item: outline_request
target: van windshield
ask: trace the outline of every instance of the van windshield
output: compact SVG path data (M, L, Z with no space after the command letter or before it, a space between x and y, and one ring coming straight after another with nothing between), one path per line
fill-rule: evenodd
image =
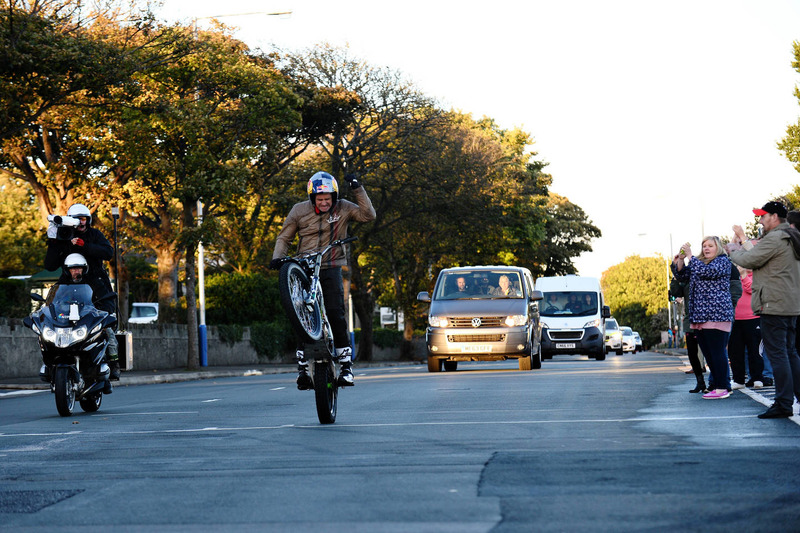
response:
M441 275L435 290L434 300L477 299L522 298L523 294L520 276L518 272L501 270L461 270Z
M598 313L598 300L597 293L593 292L573 291L565 292L543 292L544 298L539 306L541 316L590 316Z

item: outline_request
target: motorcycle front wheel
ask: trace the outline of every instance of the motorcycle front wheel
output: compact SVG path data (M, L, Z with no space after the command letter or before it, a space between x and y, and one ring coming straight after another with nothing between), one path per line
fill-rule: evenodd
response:
M279 281L280 299L291 325L299 334L304 342L316 342L322 337L322 323L320 309L318 300L311 305L306 304L305 300L310 290L310 280L301 266L292 262L287 262L281 268L279 275Z
M315 362L314 373L314 386L317 412L319 420L321 424L332 424L336 421L338 389L333 361Z
M54 385L55 400L57 409L59 414L64 417L71 416L75 403L76 392L75 389L75 384L72 378L72 373L68 367L57 367L55 370Z

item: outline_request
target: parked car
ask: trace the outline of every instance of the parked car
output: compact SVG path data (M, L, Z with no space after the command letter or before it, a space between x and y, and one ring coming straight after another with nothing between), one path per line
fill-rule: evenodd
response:
M157 322L158 318L158 303L136 302L133 305L128 322L136 324L148 324Z
M632 330L630 327L622 326L620 328L622 335L622 344L623 352L635 352L636 348L635 338Z
M622 333L616 319L612 318L605 319L605 352L615 351L617 355L623 355L622 338Z
M641 338L638 332L634 331L633 333L635 341L635 351L633 352L639 352L643 351L643 343Z
M428 355L428 371L433 372L457 370L458 361L487 361L517 359L520 371L541 368L539 312L537 302L543 298L541 292L534 289L532 276L528 268L509 266L471 266L444 269L440 272L432 293L420 292L417 297L418 301L430 302L426 340Z

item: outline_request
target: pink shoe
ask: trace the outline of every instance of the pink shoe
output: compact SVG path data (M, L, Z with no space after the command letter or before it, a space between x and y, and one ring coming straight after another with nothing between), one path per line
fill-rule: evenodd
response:
M703 399L722 399L730 397L731 392L726 389L715 389L703 395Z

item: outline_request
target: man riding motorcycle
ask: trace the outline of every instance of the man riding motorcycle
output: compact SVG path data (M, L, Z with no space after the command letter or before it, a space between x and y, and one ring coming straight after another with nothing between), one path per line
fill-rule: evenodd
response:
M293 205L277 238L270 268L280 268L281 262L295 236L299 236L298 253L320 248L336 240L346 237L350 220L366 222L376 219L376 213L368 196L355 174L350 174L345 178L354 194L357 203L338 198L338 182L330 173L317 172L309 180L307 186L308 200ZM352 386L354 382L352 371L352 354L345 315L341 267L347 264L346 255L335 247L324 257L320 275L326 311L333 333L336 356L340 365L339 383L343 386ZM298 335L298 344L296 354L299 374L297 381L298 390L306 390L313 388L313 382L308 370L308 362L305 357L304 346Z
M54 233L48 231L48 248L44 263L45 268L52 271L60 268L71 254L77 254L83 257L87 267L83 282L91 286L95 298L100 298L113 291L107 272L103 267L103 261L110 261L114 255L114 249L102 233L91 226L92 216L88 208L82 204L74 204L68 209L67 216L78 219L80 223L74 230L72 238L68 240L58 239ZM109 327L106 332L109 342L107 357L112 380L119 380L120 372L118 357L118 345L113 330ZM109 298L99 303L97 308L113 315L116 315L116 300ZM71 276L65 270L58 283L71 281Z

